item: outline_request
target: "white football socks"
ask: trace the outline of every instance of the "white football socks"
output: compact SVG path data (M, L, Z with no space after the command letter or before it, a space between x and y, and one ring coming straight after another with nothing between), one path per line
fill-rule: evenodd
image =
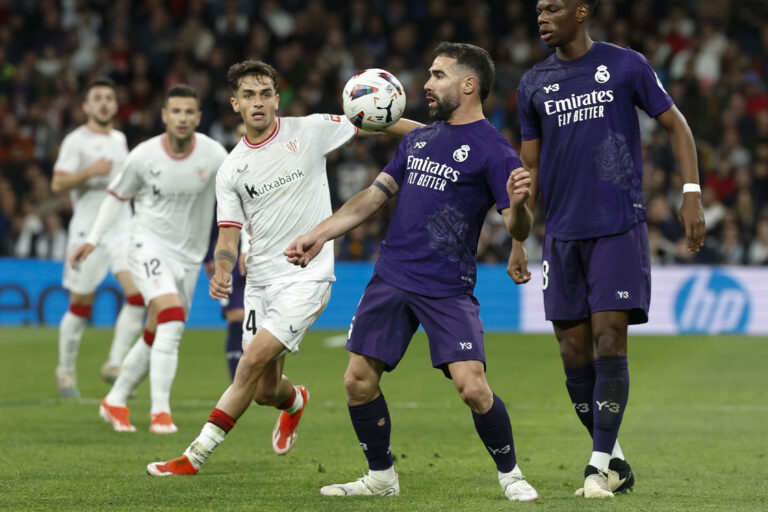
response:
M151 353L150 361L151 409L151 414L157 414L161 412L170 412L170 392L177 369L178 361L178 348L185 324L181 321L175 320L158 324Z
M625 457L621 448L619 444L618 440L616 440L611 456L611 458L618 458L625 461Z
M207 422L204 426L199 435L189 446L184 452L192 465L199 470L202 465L212 453L217 446L222 443L225 438L226 434L223 429L212 423Z
M116 321L114 335L109 354L108 363L111 366L121 367L123 359L130 348L131 344L142 331L144 318L145 307L125 303L122 307Z
M151 352L151 347L144 341L143 337L139 337L124 359L119 376L118 377L106 398L107 405L125 407L130 394L146 376L148 372Z
M75 372L75 362L84 330L87 318L73 314L71 311L67 311L62 318L59 328L59 371L66 372Z
M384 470L369 470L369 476L375 479L380 482L392 482L395 478L396 475L394 469L394 465L389 468Z
M611 454L602 452L593 451L589 463L589 465L593 466L599 470L603 472L607 472L611 456Z

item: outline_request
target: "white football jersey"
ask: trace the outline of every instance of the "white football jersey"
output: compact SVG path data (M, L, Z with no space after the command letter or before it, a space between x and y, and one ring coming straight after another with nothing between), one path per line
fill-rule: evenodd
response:
M85 237L90 230L102 202L105 197L107 185L120 171L128 154L128 149L125 135L120 131L112 130L107 134L94 131L85 124L74 130L63 139L54 168L54 174L74 174L89 166L102 157L112 161L112 168L109 175L89 177L78 186L70 190L70 195L73 211L69 226L70 238ZM127 202L118 217L104 237L104 243L109 244L117 237L127 233L131 213L130 206Z
M131 227L132 244L147 243L165 250L180 261L187 263L201 263L207 251L215 205L215 177L219 167L228 154L220 143L201 133L195 133L193 145L187 154L180 156L171 154L167 147L165 134L159 135L142 143L130 152L121 173L109 184L108 192L123 200L133 198L135 211Z
M261 285L282 281L334 280L334 257L333 242L329 241L320 253L307 267L302 269L287 262L283 252L296 237L309 231L332 213L326 170L326 155L350 140L356 135L358 129L343 116L323 114L316 114L305 117L278 117L275 129L268 138L257 144L250 143L244 136L224 162L217 178L216 188L218 227L230 226L247 229L250 239L246 265L248 282Z

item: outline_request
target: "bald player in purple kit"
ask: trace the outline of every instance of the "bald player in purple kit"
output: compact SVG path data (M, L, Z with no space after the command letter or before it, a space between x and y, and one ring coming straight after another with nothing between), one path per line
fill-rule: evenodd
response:
M684 183L680 219L685 229L688 250L696 253L703 244L705 234L695 147L690 129L645 58L633 50L591 40L585 28L598 0L541 0L536 4L541 38L555 52L524 75L518 88L522 140L521 159L532 178L530 206L533 211L539 191L546 206L546 235L543 247L542 273L546 319L552 320L566 374L566 386L578 416L593 438L593 451L585 472L584 487L576 492L588 498L610 497L633 488L635 479L616 439L628 399L627 325L647 322L650 297L650 260L642 184L641 142L636 107L641 108L667 130ZM520 242L514 242L507 271L517 284L528 282L527 256Z
M454 383L463 401L470 407L477 432L496 464L498 480L508 500L529 501L539 498L534 488L526 482L516 462L510 419L503 401L491 391L485 377L483 332L478 303L473 294L476 276L475 259L479 234L488 210L493 207L502 214L509 234L522 240L527 236L533 218L527 206L530 179L513 148L484 117L481 106L493 83L494 66L487 52L479 47L457 43L441 43L437 48L425 89L433 124L413 130L403 138L393 158L370 187L351 198L336 213L293 242L286 251L288 261L305 266L320 252L324 243L353 229L399 192L399 197L373 276L364 293L352 322L347 346L350 358L344 379L351 420L369 465L369 473L354 482L324 486L320 492L325 495L399 495L399 481L393 465L390 444L390 416L379 385L382 373L395 369L420 323L428 335L433 366L442 370Z

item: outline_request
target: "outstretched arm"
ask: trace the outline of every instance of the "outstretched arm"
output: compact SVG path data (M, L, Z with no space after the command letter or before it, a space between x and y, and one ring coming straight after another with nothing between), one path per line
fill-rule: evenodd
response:
M667 130L674 153L683 178L684 185L682 206L680 210L679 219L685 230L686 243L688 251L692 253L698 252L704 243L705 235L705 225L699 182L697 159L695 144L691 131L684 117L675 105L655 118Z
M295 239L284 252L288 262L305 267L322 249L326 242L352 230L376 212L384 203L399 191L399 186L391 175L381 172L371 186L358 193L351 198L336 212L330 217L323 221L310 232Z
M358 130L357 138L373 136L378 136L385 134L398 137L402 137L414 129L424 126L422 123L402 118L385 130L379 131L374 131Z
M513 238L512 245L507 268L507 272L516 284L524 284L530 280L531 275L527 268L528 259L523 242L528 235L533 223L533 214L538 196L538 171L541 147L541 139L522 141L521 152L521 160L530 180L528 184L527 210L524 215L530 215L528 227L525 236L521 238L511 231ZM510 192L511 204L514 199ZM519 228L525 228L523 223ZM508 181L508 193L510 184Z

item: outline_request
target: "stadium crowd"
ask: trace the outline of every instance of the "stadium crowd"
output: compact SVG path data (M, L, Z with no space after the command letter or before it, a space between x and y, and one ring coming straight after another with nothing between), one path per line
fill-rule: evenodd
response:
M231 62L257 57L273 64L279 72L280 112L286 116L320 112L341 113L340 93L347 79L362 68L381 67L393 72L406 87L408 102L405 116L426 123L427 109L422 88L435 45L442 40L466 41L486 48L496 60L497 84L485 104L486 117L518 148L520 138L515 89L524 72L548 54L538 38L534 1L522 0L463 2L451 0L353 0L344 3L325 0L136 0L0 0L0 256L63 259L71 207L68 196L51 193L52 166L63 136L84 122L79 91L94 76L107 75L118 84L119 111L116 127L126 134L130 148L163 130L159 114L165 89L177 83L189 83L200 95L203 114L200 129L231 149L239 117L230 108L226 71ZM667 1L602 0L590 31L594 38L633 48L647 57L690 125L697 144L708 238L704 249L695 256L687 253L677 215L682 185L667 138L651 119L641 117L645 165L644 176L652 259L655 264L675 263L768 264L768 3L763 0L707 0ZM370 183L392 154L398 141L383 136L369 138L333 154L327 163L334 208ZM391 210L385 208L336 244L338 260L375 261ZM477 257L480 262L505 262L511 245L500 215L491 212L483 230ZM540 217L527 244L532 262L540 258L544 224Z

